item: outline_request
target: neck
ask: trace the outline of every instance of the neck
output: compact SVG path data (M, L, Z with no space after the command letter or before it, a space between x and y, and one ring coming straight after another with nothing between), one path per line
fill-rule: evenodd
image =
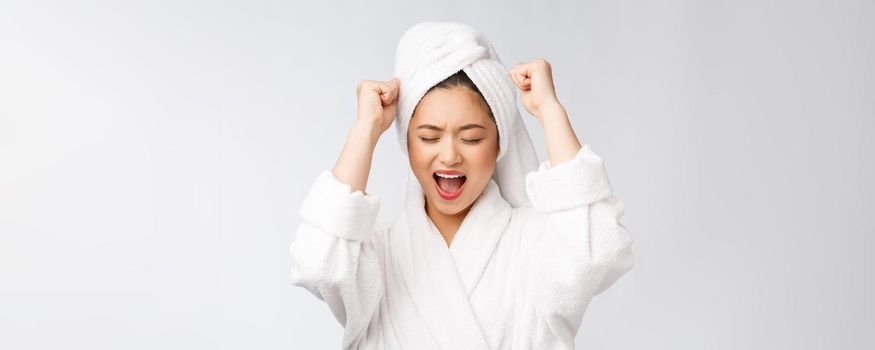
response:
M443 213L429 205L426 200L426 213L446 241L448 247L450 246L452 241L462 222L470 209L470 206L455 214L447 214Z

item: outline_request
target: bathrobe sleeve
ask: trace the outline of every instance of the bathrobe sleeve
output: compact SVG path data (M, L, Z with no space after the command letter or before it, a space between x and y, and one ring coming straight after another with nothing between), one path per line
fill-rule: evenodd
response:
M352 192L350 186L340 181L328 170L319 175L303 203L300 213L302 221L290 246L292 260L291 283L305 288L328 305L335 318L344 326L343 348L360 341L376 311L384 288L382 272L375 244L377 231L387 229L385 225L377 224L376 218L379 207L379 197L359 191Z
M590 145L584 145L572 160L551 167L548 161L542 162L538 170L528 173L526 177L526 191L535 210L546 215L542 232L536 243L534 274L538 292L538 312L550 325L551 331L576 333L590 299L608 288L634 265L631 247L633 241L628 231L619 221L623 215L623 204L614 196L601 158L592 151Z

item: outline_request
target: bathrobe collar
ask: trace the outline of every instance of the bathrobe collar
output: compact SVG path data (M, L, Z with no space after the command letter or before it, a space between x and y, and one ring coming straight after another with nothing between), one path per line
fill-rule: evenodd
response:
M399 264L402 280L424 322L441 348L472 348L487 348L486 339L471 307L469 297L476 287L499 241L509 224L512 211L511 207L501 195L497 184L491 178L484 191L474 203L461 225L449 247L435 226L427 216L425 210L425 199L420 185L411 171L408 177L408 183L405 206L394 225L389 252Z

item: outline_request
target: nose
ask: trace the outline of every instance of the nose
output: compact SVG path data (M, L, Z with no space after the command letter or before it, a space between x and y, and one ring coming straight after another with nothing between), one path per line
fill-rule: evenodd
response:
M456 145L452 142L444 142L440 151L439 155L439 159L441 163L447 166L451 166L456 165L461 162L461 154L455 149Z

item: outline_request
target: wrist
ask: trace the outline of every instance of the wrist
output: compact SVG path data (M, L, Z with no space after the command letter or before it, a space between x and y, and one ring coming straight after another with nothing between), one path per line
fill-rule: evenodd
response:
M375 147L383 131L378 126L368 122L357 120L351 129L349 137L358 141L366 144L371 147Z
M560 120L567 119L567 114L564 107L557 101L542 105L539 109L539 112L536 118L542 123L551 122L556 120Z

